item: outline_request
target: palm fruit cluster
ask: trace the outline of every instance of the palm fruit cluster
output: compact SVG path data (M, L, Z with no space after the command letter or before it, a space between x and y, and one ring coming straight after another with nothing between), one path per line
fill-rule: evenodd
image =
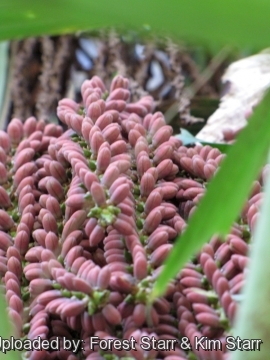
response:
M213 176L224 156L216 149L206 146L184 147L179 139L175 138L162 113L154 112L154 103L150 95L132 103L128 79L118 76L113 79L109 92L98 77L85 81L81 89L83 101L80 105L69 99L61 100L57 109L58 117L69 129L64 132L61 126L30 118L23 122L18 119L11 120L6 132L0 130L0 274L8 306L8 314L16 326L15 333L18 339L60 339L60 347L56 350L26 351L23 356L30 359L88 359L161 359L172 360L195 359L228 359L225 347L221 351L183 350L178 344L174 350L156 349L145 351L140 346L142 335L159 340L188 338L192 346L195 337L206 336L210 339L219 339L223 344L230 333L237 307L234 297L242 289L250 239L262 197L262 181L255 181L250 199L246 203L238 223L234 224L226 240L213 237L168 286L165 295L154 302L151 308L146 307L149 294L176 237L184 231L188 220L206 190L207 181ZM122 350L102 351L97 344L93 350L88 344L93 335L103 339L128 339L132 337L137 341L136 349L128 351ZM62 349L62 339L82 339L84 345L76 353Z

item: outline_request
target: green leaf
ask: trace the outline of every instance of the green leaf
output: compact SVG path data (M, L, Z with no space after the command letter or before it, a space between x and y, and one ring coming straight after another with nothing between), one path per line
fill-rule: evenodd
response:
M257 225L256 225L250 261L249 271L247 273L246 285L244 288L243 299L236 318L234 337L238 336L242 339L260 339L263 343L260 347L259 357L257 351L234 351L232 355L232 360L249 360L264 359L268 358L270 350L270 344L269 340L270 326L269 318L270 308L269 296L270 290L270 284L269 280L270 274L269 260L270 256L270 243L269 239L270 229L269 215L270 211L270 176L268 176L265 187L265 195ZM269 154L269 162L270 160L270 152Z
M203 141L195 137L187 130L183 128L180 128L181 133L178 135L175 136L180 139L183 143L184 146L187 146L192 145L196 143L200 143L204 145L209 145L218 149L222 152L225 153L227 153L231 145L220 143L212 143Z
M0 331L0 335L2 339L9 339L12 334L11 327L11 325L9 321L7 311L6 312L7 305L4 297L2 291L0 291L0 306L1 312ZM18 359L17 352L15 354L14 351L6 351L5 356L5 360L11 360ZM0 347L0 354L3 350L2 347L1 349Z
M270 98L270 92L268 92L263 101L257 108L250 120L248 126L241 132L237 141L232 145L217 174L209 184L207 192L203 198L197 209L192 216L185 232L177 241L172 251L166 260L164 268L157 280L152 293L151 300L153 300L164 292L168 283L179 271L191 257L195 253L215 234L226 235L237 216L238 215L251 187L252 182L256 177L265 161L270 142L270 110L269 106Z
M266 0L218 0L176 0L138 0L134 1L118 0L104 0L100 1L92 0L48 0L44 1L30 0L1 0L0 7L0 39L7 39L46 34L57 34L70 33L80 30L86 30L109 26L123 26L141 29L149 28L161 36L170 35L180 38L206 42L214 46L218 46L227 44L244 46L248 48L253 47L260 49L269 45L269 34L266 30L269 25L270 2Z
M221 152L227 154L231 146L230 144L221 143L217 143L207 142L200 140L201 144L204 145L208 145L214 148L216 148L220 150Z

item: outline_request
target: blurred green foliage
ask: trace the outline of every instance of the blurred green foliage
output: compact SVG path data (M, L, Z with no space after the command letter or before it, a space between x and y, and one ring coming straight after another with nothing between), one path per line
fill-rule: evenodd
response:
M177 38L188 39L196 42L200 41L217 48L226 44L235 45L247 48L260 49L269 45L269 34L267 30L269 24L270 2L266 0L218 0L166 0L138 0L134 1L118 0L104 0L100 1L90 0L48 0L44 1L30 0L1 0L0 7L0 40L47 34L60 34L109 26L144 29L150 28L156 33L162 35L166 34Z

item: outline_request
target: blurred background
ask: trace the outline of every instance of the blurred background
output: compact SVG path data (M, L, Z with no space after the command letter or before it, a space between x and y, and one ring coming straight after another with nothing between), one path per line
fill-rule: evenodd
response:
M242 56L248 54L224 46L216 55L205 46L189 44L185 42L174 41L168 37L158 37L148 32L147 36L143 36L134 30L120 32L113 29L102 30L70 35L55 36L33 37L22 40L14 40L3 45L2 56L7 58L2 63L2 67L6 63L7 71L3 70L7 85L2 93L1 120L1 128L5 128L10 120L14 117L24 120L33 115L51 122L57 122L56 109L58 100L64 97L69 97L81 101L80 87L83 81L95 75L99 75L108 86L115 74L120 74L131 79L133 99L138 99L143 93L149 93L155 98L156 108L164 113L168 122L174 127L175 133L179 132L179 127L185 127L195 135L204 124L206 120L217 108L222 91L221 82L221 77L229 64Z

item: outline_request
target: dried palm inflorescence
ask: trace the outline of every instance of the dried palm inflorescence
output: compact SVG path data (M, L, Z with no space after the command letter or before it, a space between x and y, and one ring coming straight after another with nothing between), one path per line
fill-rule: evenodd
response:
M136 33L130 34L118 33L112 29L93 34L67 35L52 37L45 37L31 38L12 42L10 50L11 56L11 64L9 78L10 89L7 93L5 107L2 113L3 122L2 127L10 121L12 117L25 118L31 115L47 120L57 121L55 111L57 102L66 94L80 102L81 98L80 89L82 81L97 74L108 87L112 77L118 74L129 78L129 88L133 100L136 101L146 93L150 93L156 101L157 108L164 112L170 109L168 116L176 117L173 121L173 126L178 129L180 125L193 123L200 121L190 115L190 109L199 116L208 117L208 112L197 110L197 100L205 97L213 99L219 99L220 78L227 66L233 59L229 60L229 56L223 59L215 69L210 79L206 82L201 70L211 62L217 63L208 52L193 47L174 44L170 39L154 38L142 38ZM198 98L190 105L190 98L187 94L188 84L199 85L196 90ZM214 111L211 105L209 115Z
M195 350L184 351L177 345L175 350L167 351L163 349L146 351L140 347L141 336L148 336L158 340L189 338L192 345L196 335L225 342L234 318L237 307L232 295L239 293L244 281L243 272L248 261L248 225L252 231L261 199L261 183L255 182L252 196L243 209L241 225L235 224L225 242L214 237L169 285L165 295L155 301L151 309L146 309L147 299L165 258L171 249L175 238L184 231L188 218L205 192L205 184L214 174L224 155L208 146L186 149L172 134L172 128L166 124L162 113L153 113L153 98L146 96L135 103L130 103L129 81L118 75L112 82L109 93L98 76L82 84L83 105L68 99L60 100L57 115L69 128L64 134L61 126L30 118L25 123L13 118L6 132L0 130L0 272L5 288L10 317L16 325L17 337L50 339L59 338L60 348L56 351L33 351L26 354L31 359L119 359L126 357L137 359L209 359L209 351ZM95 335L102 339L129 339L133 337L137 342L135 350L127 351L123 350L101 351L97 345L93 350L89 345L90 337ZM63 349L63 338L84 340L83 348L76 354ZM227 355L224 350L211 352L211 359L225 359Z

